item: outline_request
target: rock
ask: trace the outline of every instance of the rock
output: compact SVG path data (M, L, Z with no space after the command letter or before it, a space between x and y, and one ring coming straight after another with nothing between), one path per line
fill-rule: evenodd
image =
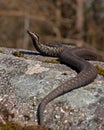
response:
M0 115L3 116L4 109L8 110L12 116L9 120L11 120L25 124L32 124L37 123L37 119L36 115L38 106L44 96L46 95L61 84L69 79L73 78L77 73L69 67L63 64L56 64L45 62L46 61L52 61L56 58L44 57L37 52L26 50L4 48L0 48L0 104ZM98 75L94 82L86 86L72 91L62 96L57 98L48 104L44 112L44 118L46 126L52 128L56 130L104 130L104 76ZM98 64L104 68L104 62L91 61L94 65ZM14 53L18 51L20 53ZM4 115L3 119L6 116Z

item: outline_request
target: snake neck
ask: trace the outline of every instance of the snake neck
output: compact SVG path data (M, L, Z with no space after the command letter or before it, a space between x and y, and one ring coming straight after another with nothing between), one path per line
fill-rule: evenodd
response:
M40 54L48 56L59 57L62 52L63 52L65 48L63 46L58 48L59 47L52 46L54 47L50 46L44 45L40 43L39 42L39 41L34 38L32 38L32 41L35 48L39 53L40 51Z

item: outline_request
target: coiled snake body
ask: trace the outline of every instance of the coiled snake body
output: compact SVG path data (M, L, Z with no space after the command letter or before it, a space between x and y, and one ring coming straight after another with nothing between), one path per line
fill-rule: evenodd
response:
M40 54L50 56L54 56L59 57L59 60L76 70L78 74L77 76L70 80L69 80L61 85L59 86L43 98L40 104L39 105L37 113L38 119L38 124L43 125L44 125L44 121L43 114L45 108L48 103L59 96L60 96L77 88L79 88L88 84L92 82L93 82L97 75L97 72L94 66L85 60L86 59L97 60L102 60L102 57L101 57L92 51L88 49L82 48L68 48L62 47L64 46L57 48L59 47L44 45L39 43L39 38L36 34L29 31L27 31L31 38L36 49L36 50L40 52Z

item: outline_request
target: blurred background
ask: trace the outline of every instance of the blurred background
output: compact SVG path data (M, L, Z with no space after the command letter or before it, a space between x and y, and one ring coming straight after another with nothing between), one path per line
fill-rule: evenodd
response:
M53 41L65 44L75 44L78 46L83 46L93 48L97 51L102 54L104 54L104 0L0 0L0 46L7 47L17 48L30 49L34 50L34 48L31 42L29 37L26 32L27 29L34 31L40 36L40 41L44 43L48 41Z

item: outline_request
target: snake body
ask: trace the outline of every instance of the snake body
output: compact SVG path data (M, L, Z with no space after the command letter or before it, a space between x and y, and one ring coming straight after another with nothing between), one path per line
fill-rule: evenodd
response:
M28 33L30 36L36 49L36 50L40 52L40 54L50 56L54 56L59 57L59 60L64 63L68 66L71 67L77 71L78 75L70 80L62 84L55 89L43 98L39 105L37 113L38 119L38 124L43 125L44 125L44 121L43 114L45 108L48 103L54 99L62 95L75 89L79 88L88 84L92 82L93 82L97 75L97 72L94 66L85 60L86 59L90 59L95 60L97 59L102 60L100 56L97 55L92 51L88 49L82 48L66 48L62 46L62 47L49 46L45 45L39 43L39 39L38 35L29 31L28 32Z

